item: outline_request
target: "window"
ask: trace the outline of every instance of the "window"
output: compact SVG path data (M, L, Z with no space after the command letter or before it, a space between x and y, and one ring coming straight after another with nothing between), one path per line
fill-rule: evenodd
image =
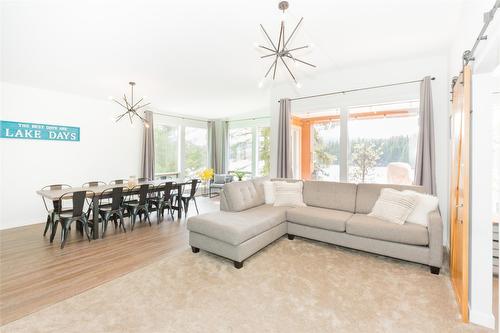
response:
M155 142L155 172L160 175L170 173L178 173L179 155L179 129L177 126L157 125L154 130Z
M259 127L257 130L258 150L257 169L256 176L268 176L270 172L270 134L271 130L270 127Z
M198 173L207 167L208 157L208 133L207 128L191 127L185 127L185 166L184 175L190 178L197 177Z
M208 166L208 136L207 123L203 121L194 121L165 116L158 116L155 120L155 170L156 176L170 176L182 178L193 178L198 177L198 173Z
M339 165L340 161L340 124L337 119L313 124L311 129L312 135L313 158L312 159L313 166L312 173L312 179L321 180L328 180L339 181L340 175L340 169Z
M416 146L418 135L418 103L412 102L366 107L350 108L349 113L349 124L348 128L349 142L348 178L349 182L356 182L412 184L415 169Z
M230 122L229 131L229 172L240 171L253 176L267 176L270 172L270 130L268 118L250 121L238 121Z
M324 111L297 116L294 120L296 124L300 124L305 140L302 140L302 166L312 179L338 181L407 184L413 184L418 134L418 100L362 106L342 107L329 112Z
M252 172L252 127L244 127L242 128L231 128L229 131L229 171L242 171L250 173Z

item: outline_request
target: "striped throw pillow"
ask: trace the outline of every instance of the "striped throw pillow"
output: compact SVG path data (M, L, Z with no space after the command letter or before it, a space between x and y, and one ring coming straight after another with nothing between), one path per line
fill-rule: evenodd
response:
M375 204L372 210L368 215L374 217L390 222L399 224L403 224L415 208L417 201L414 194L395 190L390 188L383 188L378 199Z

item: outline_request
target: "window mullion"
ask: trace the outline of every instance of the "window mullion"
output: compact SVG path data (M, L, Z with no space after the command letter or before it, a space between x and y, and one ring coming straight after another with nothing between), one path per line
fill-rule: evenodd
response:
M348 182L348 152L349 146L348 148L349 139L348 134L349 108L345 106L342 106L340 112L340 159L339 163L340 173L339 177L341 182Z

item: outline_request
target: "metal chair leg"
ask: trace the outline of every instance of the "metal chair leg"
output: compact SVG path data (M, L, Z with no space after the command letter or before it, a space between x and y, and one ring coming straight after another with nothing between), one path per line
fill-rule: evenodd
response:
M145 220L146 218L149 224L151 228L152 225L150 219L149 210L148 212L147 208L144 210L145 214Z
M82 220L82 222L85 233L89 242L91 241L91 240L88 230L88 222L86 218Z
M199 211L197 205L196 199L194 196L193 199L197 213L199 216Z
M49 228L49 226L51 223L51 218L49 213L47 216L47 219L45 227L43 234L44 238Z

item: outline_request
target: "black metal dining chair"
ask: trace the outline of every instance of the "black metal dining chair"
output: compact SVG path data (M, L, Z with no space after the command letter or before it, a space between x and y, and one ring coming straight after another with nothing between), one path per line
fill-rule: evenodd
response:
M199 215L199 211L197 205L196 198L195 196L198 189L198 187L201 182L199 179L192 179L191 181L189 193L187 194L182 194L181 198L184 210L185 216L187 216L190 201L194 202L197 213Z
M163 218L164 216L164 210L167 209L173 220L175 218L173 217L172 200L173 198L172 191L175 187L175 182L166 182L158 185L155 189L152 196L149 197L148 200L150 207L156 207L157 211L157 218L158 224L160 221L160 217Z
M116 180L110 181L109 185L118 185L125 184L129 181L125 179L118 179Z
M49 206L46 199L42 196L43 203L45 208L47 212L47 216L45 228L42 236L46 236L46 234L49 228L52 230L54 228L54 224L57 220L58 217L55 205L55 202L52 203L52 208L49 208ZM59 190L70 189L71 187L70 185L64 184L55 184L51 185L48 185L42 188L41 191L48 190Z
M144 184L133 187L128 193L123 205L129 215L131 219L131 231L133 231L135 224L137 216L139 216L141 222L142 220L142 213L144 213L151 227L151 222L150 220L147 196L150 188L150 184Z
M82 234L84 231L89 242L91 241L88 229L89 227L88 220L85 208L86 198L94 199L95 192L87 190L83 190L81 191L71 191L64 194L59 198L60 205L58 209L58 221L61 226L61 249L63 249L66 243L68 237L71 224L76 221L81 222L83 227ZM54 226L51 236L51 243L53 240L57 227L57 222ZM65 202L69 201L70 199L72 203L71 208L63 208Z
M101 194L99 200L99 214L102 220L102 238L104 238L107 228L109 220L112 218L114 219L115 229L117 225L116 219L119 218L120 222L119 226L123 228L124 232L126 232L123 215L124 215L124 208L122 204L123 200L123 187L114 187L104 190Z

